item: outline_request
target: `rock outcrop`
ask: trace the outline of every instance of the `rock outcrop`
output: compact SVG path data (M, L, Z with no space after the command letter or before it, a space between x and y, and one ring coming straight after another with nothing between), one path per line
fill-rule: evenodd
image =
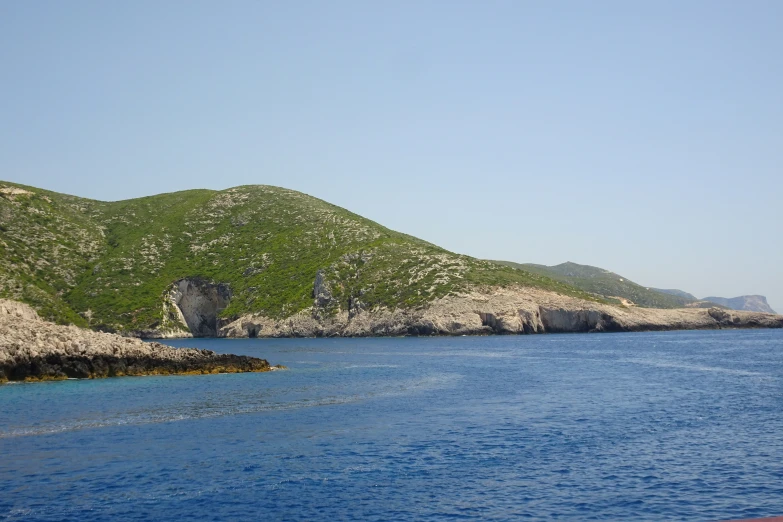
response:
M202 279L192 278L179 280L174 284L170 294L170 298L176 306L182 321L186 323L193 337L215 337L217 333L219 312L228 306L231 296L229 285L211 283Z
M580 332L619 332L694 329L746 328L783 328L783 316L763 313L733 311L713 308L660 309L618 306L588 301L530 288L518 287L489 289L444 297L426 307L410 310L394 310L382 309L342 311L326 317L318 310L301 312L283 319L274 319L259 315L245 315L223 326L219 331L220 337L290 337L444 335L518 334Z
M326 283L323 270L317 270L313 291L314 307L319 307L323 308L329 305L332 300L332 294L329 285Z
M186 348L176 349L154 342L150 343L113 334L90 331L72 326L62 326L42 321L33 309L24 304L0 299L0 381L51 380L70 378L91 378L130 375L261 372L273 369L266 360L249 357L216 353L212 351Z
M24 321L36 322L40 321L38 314L29 305L15 301L10 300L0 299L0 319L5 320L16 319Z

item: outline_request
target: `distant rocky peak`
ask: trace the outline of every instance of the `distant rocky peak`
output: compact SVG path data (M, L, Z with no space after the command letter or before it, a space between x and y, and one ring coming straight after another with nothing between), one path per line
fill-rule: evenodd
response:
M713 296L705 297L703 300L712 302L734 310L761 312L774 314L776 313L769 305L765 296L761 295L745 295L732 298L726 298Z

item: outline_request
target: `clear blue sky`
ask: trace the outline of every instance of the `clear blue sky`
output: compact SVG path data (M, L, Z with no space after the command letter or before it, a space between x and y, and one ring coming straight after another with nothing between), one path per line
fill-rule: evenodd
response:
M479 257L554 264L568 260L609 268L647 286L676 287L702 295L767 294L773 307L783 313L783 177L783 1L393 1L247 1L19 2L0 2L0 178L96 199L115 200L191 188L224 188L245 184L272 184L302 191L454 251Z

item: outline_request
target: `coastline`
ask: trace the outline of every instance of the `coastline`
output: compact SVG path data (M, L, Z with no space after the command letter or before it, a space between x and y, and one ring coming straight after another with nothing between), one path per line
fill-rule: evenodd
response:
M121 376L160 375L184 375L272 371L273 367L265 359L229 354L219 354L209 350L186 348L175 348L155 342L149 342L113 334L92 331L72 326L61 326L41 320L28 305L0 299L0 383L11 381L46 381L73 378L99 378Z
M278 320L256 315L243 316L219 327L216 338L350 338L383 337L432 337L614 332L773 328L783 328L783 316L762 313L730 311L718 308L700 309L653 309L608 305L525 288L497 288L487 291L445 297L426 307L410 310L362 310L352 313L344 312L328 315L315 308ZM155 331L132 332L122 335L54 324L41 320L30 306L13 301L0 300L0 382L61 380L71 378L95 378L149 375L187 375L270 371L275 368L263 359L188 348L175 348L159 343L155 339L192 339L192 332L169 331L158 337Z
M413 309L338 310L332 314L318 305L287 317L275 319L259 314L247 314L228 320L222 320L213 338L283 338L440 336L618 332L764 328L783 328L783 315L710 308L661 309L621 306L595 302L529 288L512 287L485 289L441 298L424 307ZM190 332L182 330L124 332L128 336L148 339L181 338L193 337Z

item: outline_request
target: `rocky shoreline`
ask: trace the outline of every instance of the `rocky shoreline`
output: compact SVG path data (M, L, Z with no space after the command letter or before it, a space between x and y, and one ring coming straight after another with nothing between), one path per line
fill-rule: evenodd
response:
M465 335L615 332L741 328L783 328L783 315L709 308L661 309L619 306L584 300L530 288L516 287L486 289L449 296L435 301L426 307L410 310L364 310L360 308L340 312L331 316L322 314L316 301L314 308L283 319L273 319L259 315L245 315L220 326L217 337L331 337Z
M397 310L356 308L327 315L315 301L313 308L282 319L273 319L259 315L245 315L230 321L217 320L217 337L238 338L413 336L441 336L599 332L619 332L756 328L783 328L783 315L709 308L659 309L610 305L523 287L484 289L445 297L419 309ZM41 320L31 307L14 301L0 300L0 381L51 380L71 378L95 378L128 375L141 375L261 372L275 369L266 360L243 356L218 354L211 351L185 348L177 349L155 342L143 342L139 338L193 337L193 333L182 329L124 332L125 336L51 324Z
M98 378L120 376L262 372L276 369L265 360L251 357L217 353L207 350L186 348L176 349L162 344L111 334L91 331L71 326L62 326L42 321L33 309L26 305L12 301L0 300L0 382L60 380L70 378Z

